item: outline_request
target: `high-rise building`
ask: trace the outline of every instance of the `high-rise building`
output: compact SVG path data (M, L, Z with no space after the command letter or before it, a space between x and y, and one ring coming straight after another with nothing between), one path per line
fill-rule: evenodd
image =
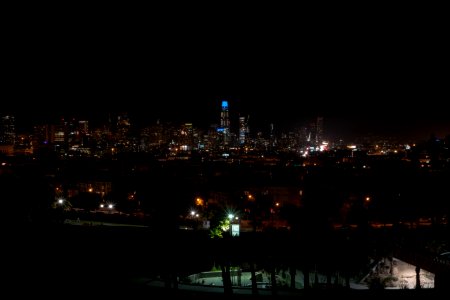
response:
M227 145L230 141L230 123L228 107L228 101L224 100L222 102L222 106L220 124L220 132L222 133L223 139L223 145Z
M181 126L180 131L179 141L180 145L180 149L184 151L188 151L192 150L194 146L193 135L193 127L192 123L185 123L184 126Z
M1 117L0 130L0 144L5 145L13 145L15 140L16 135L15 128L15 117L10 115L5 115Z
M130 141L129 132L130 134L131 123L129 118L127 114L123 113L118 115L117 119L116 128L117 132L116 133L116 147L123 150L129 147Z
M14 155L14 146L16 137L15 126L15 120L14 116L8 115L2 115L0 121L0 153L8 155Z
M89 134L89 122L86 120L79 120L78 122L80 134L82 135L86 135Z
M47 123L46 125L35 125L33 129L33 135L32 139L33 151L37 151L41 148L47 148L51 142L51 132L50 127Z
M248 127L247 122L245 117L239 117L239 143L241 146L246 144L248 137Z

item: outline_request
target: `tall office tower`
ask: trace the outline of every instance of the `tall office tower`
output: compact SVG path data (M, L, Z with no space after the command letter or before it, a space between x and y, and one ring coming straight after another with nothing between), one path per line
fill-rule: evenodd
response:
M274 128L274 124L272 123L270 123L270 127L269 142L269 146L271 147L275 146L275 139Z
M0 130L0 144L5 145L13 145L15 140L16 135L15 128L15 117L10 115L5 115L1 117Z
M89 129L89 122L86 120L79 120L78 123L78 139L82 146L88 145L89 141L90 134Z
M85 135L89 134L89 122L86 120L79 120L78 122L79 130L81 135Z
M193 138L193 127L192 123L185 123L183 127L182 125L180 129L179 141L180 145L180 149L184 151L188 151L192 150L194 145Z
M77 120L75 118L71 118L64 122L65 140L67 146L71 147L75 145L79 145L79 128Z
M66 138L66 127L63 121L62 123L56 125L52 125L51 132L52 137L51 138L52 143L57 145L62 146L65 144Z
M320 145L323 141L323 117L317 117L316 124L316 133L315 140L316 146L320 146Z
M245 118L246 117L239 117L239 143L241 146L246 144L247 134L247 124Z
M230 124L228 108L228 101L224 100L222 101L221 120L220 125L222 129L223 139L223 144L227 146L230 140Z
M35 125L33 128L33 136L32 140L33 148L37 149L41 147L45 147L51 143L51 138L50 127L47 123L47 125Z
M122 145L126 145L128 141L128 137L131 125L130 120L127 114L125 113L119 115L118 114L116 126L117 131L116 138L118 144Z

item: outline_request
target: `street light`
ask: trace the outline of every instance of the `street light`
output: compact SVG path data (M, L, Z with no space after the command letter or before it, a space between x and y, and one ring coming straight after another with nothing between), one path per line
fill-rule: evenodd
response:
M229 224L230 236L234 236L232 234L232 221L234 217L235 216L231 213L228 214Z

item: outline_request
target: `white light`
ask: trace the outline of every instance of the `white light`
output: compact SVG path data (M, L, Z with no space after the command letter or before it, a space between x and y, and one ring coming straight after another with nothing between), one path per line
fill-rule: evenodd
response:
M234 217L234 215L232 214L228 214L228 218L230 219L233 219Z
M110 209L112 209L113 208L113 204L109 204L108 207Z
M104 208L104 204L100 204L100 208Z
M63 204L64 200L63 199L59 199L58 202L59 204Z

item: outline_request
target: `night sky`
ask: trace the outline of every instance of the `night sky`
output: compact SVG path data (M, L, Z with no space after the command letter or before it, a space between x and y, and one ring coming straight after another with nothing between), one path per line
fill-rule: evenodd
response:
M93 28L72 26L63 30L52 26L41 30L30 27L10 35L4 67L3 95L1 111L16 113L19 128L28 128L30 123L57 119L60 115L73 115L92 120L105 120L108 112L129 112L136 122L145 125L159 119L164 121L191 122L202 127L218 122L221 99L230 101L230 113L237 119L238 113L250 117L250 126L253 131L266 130L271 122L282 129L300 125L319 115L325 116L325 125L329 133L349 137L366 134L390 134L412 137L426 137L433 133L441 136L450 133L450 118L445 106L449 98L448 79L445 74L448 69L447 45L437 32L425 27L380 27L375 24L366 28L350 27L322 27L297 30L288 26L272 26L213 29L198 25L144 29L100 26Z

